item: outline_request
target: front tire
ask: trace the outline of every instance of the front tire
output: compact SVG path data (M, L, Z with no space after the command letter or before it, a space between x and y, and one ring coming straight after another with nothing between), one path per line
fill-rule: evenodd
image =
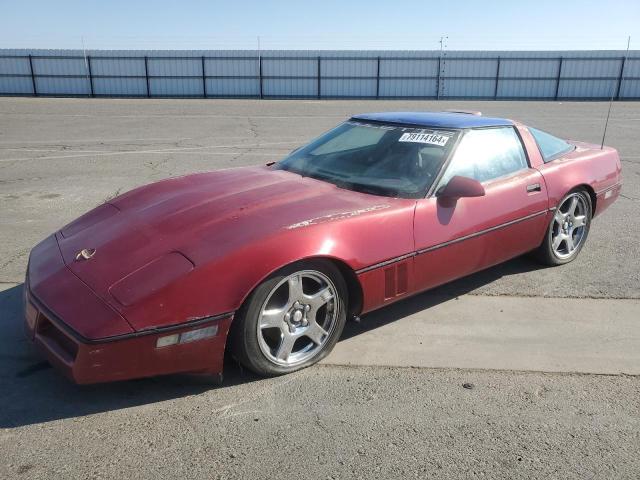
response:
M297 263L284 268L261 283L252 293L239 311L232 327L231 340L232 354L242 365L260 375L271 376L286 374L313 365L328 355L340 337L346 321L347 289L346 284L338 269L330 261L312 260Z
M580 252L586 242L590 227L592 216L592 204L590 195L585 190L577 190L571 192L561 200L549 224L544 240L535 253L536 258L545 265L553 266L565 264L574 260Z

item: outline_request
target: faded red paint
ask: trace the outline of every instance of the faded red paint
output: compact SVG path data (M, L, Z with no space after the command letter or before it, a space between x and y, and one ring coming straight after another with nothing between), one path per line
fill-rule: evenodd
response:
M568 191L581 184L590 187L597 197L597 215L619 196L621 169L616 150L583 144L563 158L544 165L534 141L525 126L517 125L532 167L513 176L484 183L485 196L461 199L449 206L435 198L413 200L382 197L340 189L330 184L268 167L239 168L170 179L132 190L87 213L35 247L31 253L26 290L26 329L52 362L79 384L186 371L221 373L225 341L233 313L256 286L273 272L293 262L312 257L330 258L355 272L363 293L361 314L524 253L540 245L553 208ZM230 314L210 321L220 327L215 338L156 350L157 330L224 313ZM88 260L75 260L83 248L96 248L96 255ZM402 255L404 259L366 271L359 271ZM107 337L148 334L103 342ZM530 184L540 184L540 191L527 192ZM185 325L178 332L197 328Z

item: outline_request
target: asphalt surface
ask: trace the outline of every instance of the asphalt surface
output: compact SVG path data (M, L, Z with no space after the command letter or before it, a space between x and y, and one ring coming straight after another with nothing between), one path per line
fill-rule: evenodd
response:
M640 470L638 447L640 440L640 389L637 380L623 377L557 376L495 372L332 367L321 366L285 377L243 383L209 391L173 380L132 382L89 390L58 387L53 394L45 389L58 385L40 380L34 393L42 393L57 406L50 413L64 414L59 420L0 431L0 476L4 478L123 478L254 479L305 478L321 479L462 478L636 479ZM106 410L86 416L78 416L85 410ZM64 402L64 412L55 411Z
M229 167L264 163L278 159L354 113L381 110L419 110L457 108L478 109L489 115L508 116L570 138L600 143L607 107L606 103L501 102L353 101L155 100L0 98L0 282L22 282L29 249L42 238L82 213L119 193L139 185L171 176ZM618 148L624 161L624 197L592 225L588 243L577 261L561 269L539 269L529 262L515 261L493 270L490 281L474 288L474 292L491 295L511 295L608 298L640 298L640 245L637 241L640 224L638 209L640 202L640 107L636 102L615 103L606 142Z
M576 261L560 268L542 268L523 257L373 313L348 326L341 341L323 365L277 379L258 379L228 361L224 385L215 387L198 378L179 376L84 387L70 385L34 353L21 332L21 287L29 249L45 236L106 199L139 185L175 175L273 161L349 116L368 111L466 108L515 119L574 139L599 143L607 107L606 103L360 101L139 100L0 98L0 478L176 478L453 478L638 478L640 474L640 363L640 261L638 202L640 198L640 103L615 103L605 143L620 149L624 171L623 197L593 224L587 244Z

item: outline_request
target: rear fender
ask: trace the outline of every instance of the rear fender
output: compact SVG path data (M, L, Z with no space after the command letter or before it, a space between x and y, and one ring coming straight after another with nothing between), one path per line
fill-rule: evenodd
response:
M576 149L564 156L542 165L537 168L545 179L549 196L549 208L557 207L562 198L569 192L580 186L585 186L595 200L594 205L594 216L600 214L618 198L621 188L621 165L618 153L615 149L608 147L601 149L594 145L576 143Z

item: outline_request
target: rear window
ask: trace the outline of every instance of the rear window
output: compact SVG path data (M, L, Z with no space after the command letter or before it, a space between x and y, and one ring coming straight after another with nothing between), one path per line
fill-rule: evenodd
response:
M575 149L575 147L567 142L546 132L530 127L528 127L530 132L533 136L539 148L545 163L555 159Z

